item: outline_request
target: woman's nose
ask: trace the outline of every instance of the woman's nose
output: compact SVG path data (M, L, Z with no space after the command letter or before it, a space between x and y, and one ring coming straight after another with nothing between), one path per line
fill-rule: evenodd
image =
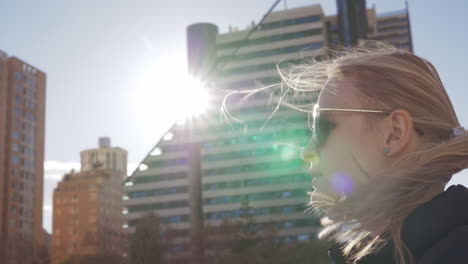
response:
M312 140L307 144L307 146L302 150L301 154L301 158L305 161L309 162L313 162L316 158L318 155L315 147L313 146L315 145Z
M301 157L304 161L309 162L310 162L310 167L309 169L311 172L317 170L318 165L319 161L319 155L317 151L312 142L311 142L302 150L301 155Z

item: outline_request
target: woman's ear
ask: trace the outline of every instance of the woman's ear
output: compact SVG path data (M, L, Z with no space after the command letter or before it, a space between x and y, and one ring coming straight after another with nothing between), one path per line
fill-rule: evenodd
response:
M388 156L399 156L406 153L412 142L415 138L416 134L413 123L413 119L411 115L408 111L399 109L394 111L386 118L385 127L385 133L386 139L385 146L385 151Z

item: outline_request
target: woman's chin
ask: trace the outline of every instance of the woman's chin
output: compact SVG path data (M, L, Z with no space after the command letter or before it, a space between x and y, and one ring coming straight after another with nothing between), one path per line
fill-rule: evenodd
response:
M340 208L340 199L339 195L334 192L326 192L322 191L314 186L314 190L311 194L310 203L311 208L312 207L313 211L317 213L319 217L326 217L333 221L337 220L342 218L340 212L339 214Z
M328 190L319 186L312 186L314 190L311 195L311 199L312 201L323 202L335 203L339 201L340 200L340 196L337 193L330 190Z

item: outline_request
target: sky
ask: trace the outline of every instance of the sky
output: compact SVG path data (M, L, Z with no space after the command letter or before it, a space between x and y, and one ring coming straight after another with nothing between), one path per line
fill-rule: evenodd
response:
M180 96L185 93L178 85L178 75L186 73L186 27L192 23L209 22L218 25L220 32L226 32L230 25L242 29L261 18L275 0L197 0L173 0L169 1L147 0L83 0L79 1L47 0L20 0L10 1L2 0L0 4L0 50L24 60L47 73L46 136L44 203L44 227L51 231L51 201L53 189L64 173L74 168L79 170L79 152L84 149L96 147L98 136L110 136L113 144L127 149L129 153L129 169L133 169L173 123L180 108ZM429 60L436 66L455 107L462 125L468 126L468 106L465 102L468 97L468 75L466 71L468 34L463 30L468 24L466 13L468 2L464 0L409 0L409 6L414 48L415 53ZM326 15L336 14L335 0L291 0L283 1L275 9L291 8L320 3ZM367 0L368 8L375 4L378 13L405 9L405 0ZM468 184L468 172L465 177L459 176L452 182Z

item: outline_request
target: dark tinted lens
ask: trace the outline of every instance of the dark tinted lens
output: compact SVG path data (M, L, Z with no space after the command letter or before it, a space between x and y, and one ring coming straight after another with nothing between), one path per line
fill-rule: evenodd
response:
M316 148L318 149L322 148L325 144L327 140L330 133L335 126L336 125L332 122L328 121L326 118L322 117L323 118L318 118L316 119L315 128L315 138Z
M318 149L322 148L326 142L329 134L331 131L335 126L335 124L329 121L328 121L326 117L321 117L320 115L320 111L318 105L315 105L313 110L312 117L313 125L312 127L313 139L315 142L315 148Z

